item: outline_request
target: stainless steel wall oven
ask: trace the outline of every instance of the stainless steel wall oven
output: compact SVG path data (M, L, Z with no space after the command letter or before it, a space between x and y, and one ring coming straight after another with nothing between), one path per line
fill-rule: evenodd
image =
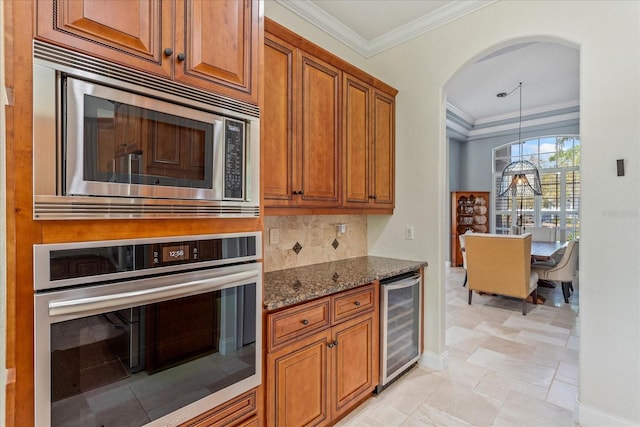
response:
M259 215L259 111L256 106L227 98L41 42L34 42L33 104L34 108L34 218L40 219L162 217L201 217L234 216L255 217Z
M40 426L173 426L190 419L261 384L261 313L262 289L261 233L212 235L34 245L35 307L35 425Z

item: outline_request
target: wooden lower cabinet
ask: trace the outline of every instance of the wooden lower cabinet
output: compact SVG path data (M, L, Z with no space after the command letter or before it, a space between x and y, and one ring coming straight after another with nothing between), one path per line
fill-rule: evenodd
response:
M334 346L332 350L333 379L332 384L332 420L344 414L374 389L378 382L378 332L377 323L371 314L344 323L334 328L333 332Z
M273 426L291 427L312 425L319 426L329 424L328 392L329 384L329 378L328 374L329 362L328 346L331 341L330 331L324 331L268 355L267 386L268 413L267 418L268 425Z
M267 425L293 427L331 425L371 394L378 383L379 359L378 283L345 292L324 299L331 301L332 311L346 300L351 300L357 309L350 318L345 318L312 335L292 340L286 345L278 347L270 346L273 350L267 354L267 375L266 384L267 406ZM268 322L272 323L287 315L287 310L269 316ZM375 298L367 305L367 300L372 294ZM300 313L299 306L289 309ZM310 304L309 309L318 306ZM364 306L364 311L357 311Z
M258 389L253 389L195 418L181 425L180 427L221 427L226 426L249 427L255 427L259 426L259 420L256 414L257 409L258 393Z

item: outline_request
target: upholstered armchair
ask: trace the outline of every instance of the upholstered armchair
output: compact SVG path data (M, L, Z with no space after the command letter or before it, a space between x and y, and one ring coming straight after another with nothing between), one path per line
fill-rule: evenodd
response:
M467 263L468 286L469 292L468 302L471 306L473 290L477 291L508 296L522 299L522 313L526 316L526 309L527 297L532 296L533 303L537 303L537 287L538 275L535 271L531 271L531 234L527 233L520 235L504 235L476 233L465 236L465 248Z
M532 265L532 271L536 272L541 280L560 281L562 285L563 296L566 304L569 302L570 293L573 289L573 280L577 273L578 255L579 243L577 239L569 241L562 257L559 261L543 262L537 262Z

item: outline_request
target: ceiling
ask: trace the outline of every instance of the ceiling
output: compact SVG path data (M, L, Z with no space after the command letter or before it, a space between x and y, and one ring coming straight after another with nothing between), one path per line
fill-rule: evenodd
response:
M532 42L515 44L489 53L462 68L446 85L447 101L471 124L508 117L518 113L519 105L518 90L503 99L496 96L499 92L510 92L522 82L522 106L524 111L538 112L579 104L579 51L573 47L547 42ZM364 56L370 57L491 4L496 0L275 0L280 4Z

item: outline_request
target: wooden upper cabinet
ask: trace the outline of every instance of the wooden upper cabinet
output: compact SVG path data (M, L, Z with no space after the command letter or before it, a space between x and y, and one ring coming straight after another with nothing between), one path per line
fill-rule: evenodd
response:
M396 90L309 42L276 23L267 19L265 23L264 65L264 81L265 87L261 133L263 167L264 199L267 214L291 214L316 211L324 213L392 213L394 206L394 166L395 100ZM299 208L310 208L304 211Z
M215 1L199 0L178 0L172 1L150 0L106 1L86 0L40 0L37 4L37 38L59 44L84 53L164 77L174 79L196 87L248 102L257 103L259 21L258 0L219 0Z
M340 140L339 133L341 75L340 70L323 61L303 52L301 62L301 98L299 112L301 116L299 120L300 126L299 132L301 155L301 163L297 172L302 174L302 184L299 205L339 206L341 201L339 184L340 174Z
M351 76L345 75L344 82L344 99L343 128L345 169L344 176L344 205L352 207L368 207L371 198L370 166L369 168L371 140L371 103L372 89L366 84Z
M158 0L103 1L85 0L39 0L37 4L37 37L92 55L167 77L171 76L172 63L163 59L163 47L173 45L173 35L172 26L166 24L166 19L172 20L172 3Z
M395 146L394 142L395 104L394 97L385 94L353 76L345 75L344 82L344 95L343 132L345 156L344 189L344 206L351 207L380 208L394 208L394 158Z
M259 8L257 0L176 0L175 9L175 43L174 56L176 56L175 79L188 84L219 92L249 102L257 103L259 19ZM184 53L184 59L180 59L180 53Z
M264 105L261 126L262 153L264 169L263 178L265 205L276 207L307 206L316 207L340 207L340 133L341 71L335 67L303 51L275 36L266 34L264 51L265 81Z
M374 93L373 104L372 145L371 152L372 160L370 163L373 186L372 191L372 203L373 207L390 208L394 208L395 180L395 98L383 93L377 91Z
M293 98L296 91L297 80L295 76L299 53L295 47L275 36L265 35L264 50L264 86L269 89L264 91L264 105L268 107L262 110L261 131L261 138L263 165L264 172L262 178L265 203L272 206L287 206L291 204L293 199L294 159L296 153L294 145L295 129Z

